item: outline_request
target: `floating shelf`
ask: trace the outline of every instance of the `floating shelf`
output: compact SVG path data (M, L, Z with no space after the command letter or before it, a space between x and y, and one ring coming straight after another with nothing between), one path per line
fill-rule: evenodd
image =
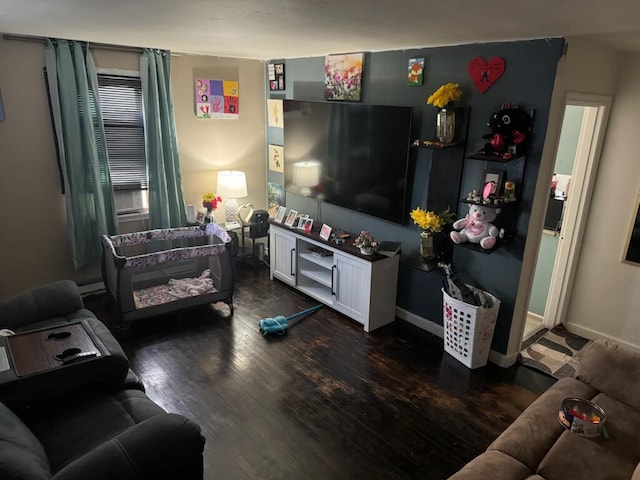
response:
M489 161L503 163L509 162L515 159L521 158L527 156L524 154L517 154L505 159L500 156L495 155L477 154L467 156L468 159L485 161Z
M453 147L464 144L466 142L460 141L446 143L442 143L437 141L430 141L433 142L429 145L425 145L422 143L419 145L412 144L411 147L414 148L424 149L439 150L445 149Z

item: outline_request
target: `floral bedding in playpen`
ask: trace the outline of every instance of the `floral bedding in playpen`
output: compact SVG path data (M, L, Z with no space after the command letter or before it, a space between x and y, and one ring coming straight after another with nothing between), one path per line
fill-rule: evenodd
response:
M108 236L102 235L103 256L102 261L102 274L107 292L118 306L122 322L171 312L203 304L223 301L228 304L233 314L234 267L231 252L231 238L225 229L217 224L212 223L201 226L161 229Z

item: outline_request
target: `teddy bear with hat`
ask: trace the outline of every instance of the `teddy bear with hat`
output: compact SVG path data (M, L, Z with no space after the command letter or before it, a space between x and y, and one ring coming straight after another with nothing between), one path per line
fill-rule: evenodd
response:
M483 249L490 249L495 245L500 232L493 223L501 209L490 206L475 204L470 204L468 213L465 217L458 220L453 223L453 228L460 231L452 231L449 236L455 244L467 242L479 244Z

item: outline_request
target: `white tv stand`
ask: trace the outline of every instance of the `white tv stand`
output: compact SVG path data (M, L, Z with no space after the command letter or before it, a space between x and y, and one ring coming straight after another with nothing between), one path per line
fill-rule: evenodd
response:
M394 321L397 283L399 264L399 255L390 257L379 254L368 256L362 255L356 247L352 246L354 235L347 239L343 245L339 246L321 239L316 229L308 235L301 230L292 229L270 221L270 279L276 278L364 325L364 330L368 332ZM319 249L323 249L325 254L320 254Z

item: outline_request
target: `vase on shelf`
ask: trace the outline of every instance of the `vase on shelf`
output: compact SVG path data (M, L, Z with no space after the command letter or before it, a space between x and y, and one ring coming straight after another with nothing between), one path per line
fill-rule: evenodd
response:
M207 209L207 212L205 216L205 223L216 223L216 218L213 210L211 209Z
M424 230L420 232L419 253L422 259L427 260L432 260L436 257L435 244L435 240L433 232Z
M443 143L449 143L453 141L455 134L455 110L451 107L438 109L436 123L436 136L439 141Z
M376 252L375 251L373 248L368 247L360 247L360 252L364 255L371 255Z

